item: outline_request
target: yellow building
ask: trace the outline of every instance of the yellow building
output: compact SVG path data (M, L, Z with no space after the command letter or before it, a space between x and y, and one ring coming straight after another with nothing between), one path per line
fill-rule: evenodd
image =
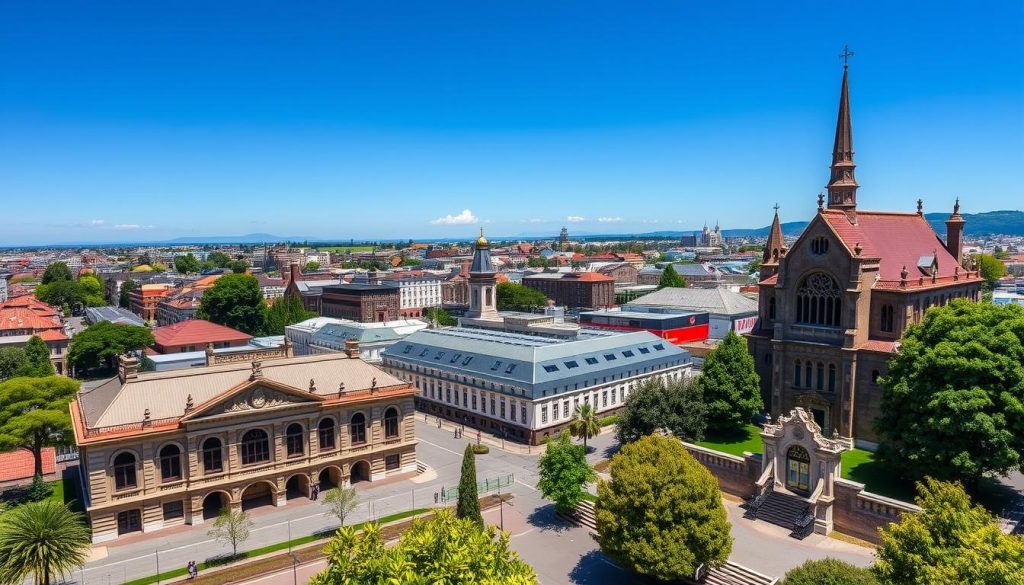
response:
M148 532L179 524L197 525L216 516L224 507L248 509L263 505L284 506L290 498L308 497L315 484L322 489L416 472L413 397L416 391L407 383L359 359L359 349L354 345L345 353L230 364L183 371L139 373L135 358L122 358L118 377L93 389L84 391L70 405L80 460L85 506L93 527L93 542L104 542L132 532Z

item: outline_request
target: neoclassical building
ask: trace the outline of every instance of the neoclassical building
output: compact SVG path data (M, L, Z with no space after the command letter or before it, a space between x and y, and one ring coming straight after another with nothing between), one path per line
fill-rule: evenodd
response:
M227 507L246 509L264 505L283 506L292 498L306 498L315 484L322 489L416 471L413 387L361 359L354 343L346 354L319 355L259 362L244 362L173 372L139 373L135 358L122 358L118 378L82 393L70 404L76 441L79 449L84 503L92 525L94 542L104 542L132 532L148 532L179 524L202 524Z
M872 449L876 439L874 425L882 392L877 379L884 374L906 327L921 320L927 308L944 305L957 298L977 300L982 280L963 255L963 221L957 201L948 220L945 242L937 235L923 215L923 203L919 198L916 213L867 211L858 208L847 70L844 66L827 201L819 194L818 211L790 250L783 241L777 208L764 254L760 280L758 327L748 334L748 346L755 359L761 379L763 398L773 418L800 406L810 414L828 437L835 432L846 441Z

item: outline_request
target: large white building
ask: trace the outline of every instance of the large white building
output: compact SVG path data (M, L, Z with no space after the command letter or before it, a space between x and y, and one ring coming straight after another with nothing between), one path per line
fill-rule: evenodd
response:
M376 283L399 288L399 310L402 317L421 317L424 309L441 306L441 277L431 273L416 270L414 271L398 271L390 273L378 279Z
M417 409L515 440L536 444L558 433L568 425L576 406L589 402L600 416L612 415L621 408L630 392L647 378L676 379L690 375L692 365L689 353L648 332L620 333L584 331L573 341L499 331L463 328L423 329L383 351L383 369L418 388Z
M359 343L362 360L370 362L379 362L383 350L411 334L428 327L428 323L415 319L403 319L381 322L361 322L329 317L315 317L286 327L286 337L292 345L296 356L313 355L346 351L346 341L354 340Z

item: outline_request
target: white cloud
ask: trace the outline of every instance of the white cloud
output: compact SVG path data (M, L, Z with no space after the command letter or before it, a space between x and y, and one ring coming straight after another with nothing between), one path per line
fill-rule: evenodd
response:
M118 230L127 230L146 229L150 229L154 226L150 225L130 224L117 224L113 226L113 229Z
M572 223L576 223L585 221L585 218L581 216L571 215L567 217L567 221Z
M468 209L465 209L457 215L448 215L431 221L431 224L440 225L462 225L478 223L479 219Z
M618 217L600 217L596 220L601 223L615 223L622 222L624 218Z
M101 225L105 224L105 220L101 219L91 219L89 223L94 226Z

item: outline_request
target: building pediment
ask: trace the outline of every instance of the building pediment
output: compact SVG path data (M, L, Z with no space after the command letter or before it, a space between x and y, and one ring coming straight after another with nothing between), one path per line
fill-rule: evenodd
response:
M306 392L266 379L247 382L186 412L183 421L189 421L227 415L265 411L305 404L317 404L325 399L311 392Z

